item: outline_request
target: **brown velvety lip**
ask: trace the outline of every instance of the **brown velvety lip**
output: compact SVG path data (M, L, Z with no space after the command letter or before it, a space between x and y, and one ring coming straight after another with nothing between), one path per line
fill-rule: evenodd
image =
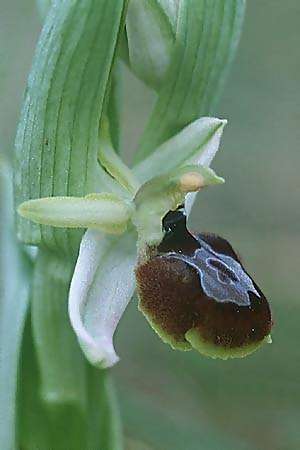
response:
M267 299L251 277L244 269L238 255L227 240L214 234L207 233L191 234L186 227L186 219L184 213L177 211L168 214L164 223L166 233L155 254L137 268L136 273L138 291L140 299L140 308L158 330L171 338L173 342L186 343L185 334L192 329L198 333L202 340L215 346L227 348L239 348L258 343L268 336L273 324L269 305ZM228 256L238 262L252 282L256 292L248 291L249 305L240 305L233 301L220 301L213 297L206 294L201 284L201 279L197 270L186 261L181 260L178 255L191 255L203 245L203 241L207 244L218 254ZM177 256L172 258L172 253Z
M153 322L176 341L181 342L185 341L185 333L191 329L196 329L204 340L217 346L230 347L242 347L260 341L269 334L272 326L271 312L267 301L261 292L261 299L250 292L251 306L240 306L230 302L220 303L211 298L206 296L202 289L198 275L195 270L182 261L167 259L162 256L156 256L136 270L138 290L140 298L140 306L144 313L150 316Z

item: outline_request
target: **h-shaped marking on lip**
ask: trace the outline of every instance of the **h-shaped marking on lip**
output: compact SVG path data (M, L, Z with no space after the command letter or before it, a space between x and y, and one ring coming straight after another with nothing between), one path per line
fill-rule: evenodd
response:
M252 281L239 262L230 256L218 253L213 250L210 245L201 239L199 240L201 247L195 250L194 254L190 256L173 252L170 252L163 256L183 261L195 269L200 277L202 288L206 295L220 302L233 302L240 306L250 306L250 301L249 292L253 292L256 296L261 297L254 286Z

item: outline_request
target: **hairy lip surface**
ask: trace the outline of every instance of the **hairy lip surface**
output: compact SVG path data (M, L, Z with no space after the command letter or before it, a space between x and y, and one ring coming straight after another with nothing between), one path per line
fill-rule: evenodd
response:
M140 308L153 324L166 335L171 336L173 341L186 344L185 333L192 329L196 329L204 340L214 345L232 348L246 346L263 340L270 332L272 325L271 311L267 300L259 288L244 269L237 254L226 240L215 235L209 234L192 235L187 229L185 218L176 212L174 225L169 219L166 234L155 255L138 267L136 271L137 284L140 301ZM215 275L213 288L207 289L207 279L205 284L206 268L202 260L198 267L194 262L195 254L204 248L211 251L207 258L212 258L217 262L208 270L215 271ZM242 287L244 291L232 290L237 280L244 276ZM229 272L220 271L222 263ZM245 296L239 299L240 292ZM229 292L226 299L226 288ZM222 291L217 291L220 285Z

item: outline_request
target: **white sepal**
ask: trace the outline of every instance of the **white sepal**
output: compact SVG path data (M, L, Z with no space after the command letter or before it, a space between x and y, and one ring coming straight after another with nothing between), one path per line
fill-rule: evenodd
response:
M92 364L102 368L112 367L119 359L114 349L113 336L118 323L124 311L134 292L135 286L134 268L136 261L136 238L134 232L128 232L120 237L113 237L96 230L88 230L83 237L78 258L70 288L69 299L69 314L72 326L77 336L80 345L87 358Z

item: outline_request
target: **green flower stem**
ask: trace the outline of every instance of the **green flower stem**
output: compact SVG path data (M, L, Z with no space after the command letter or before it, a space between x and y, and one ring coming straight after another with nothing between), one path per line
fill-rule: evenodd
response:
M225 79L236 49L241 29L246 0L182 0L179 7L176 38L171 63L163 84L160 90L156 104L142 138L135 160L139 162L161 144L187 125L201 116L208 115L213 109Z
M36 361L36 356L32 339L30 321L30 315L28 315L22 341L20 358L19 377L21 381L18 391L18 426L17 430L18 438L18 442L17 449L31 450L35 448L41 450L49 450L52 440L46 413L40 398L39 385L39 372Z
M84 363L86 378L86 395L88 408L84 412L72 403L56 404L45 402L38 387L41 381L36 352L34 347L30 320L27 320L22 346L20 370L20 377L22 381L18 395L19 414L18 443L17 449L28 450L67 450L122 450L122 433L118 408L113 387L106 371L100 371L90 366L85 359Z
M110 378L106 370L99 371L99 370L90 366L88 368L88 374L89 414L89 430L97 429L97 434L91 432L88 436L88 442L87 449L116 450L123 450L123 444L122 429L119 409L114 387Z
M73 404L68 403L64 404L54 403L49 404L41 395L39 387L41 382L40 377L40 372L33 341L32 332L30 324L30 318L28 317L22 344L20 371L20 378L21 380L18 398L19 415L18 432L18 449L27 450L31 450L35 449L42 450L64 450L68 449L77 450L81 450L87 448L86 441L86 429L87 417Z
M33 279L32 298L32 327L33 335L41 377L41 396L49 408L62 406L66 404L73 405L84 411L86 403L84 358L79 348L68 319L67 306L68 291L72 274L74 269L74 262L68 262L58 254L55 254L44 249L40 249L36 260Z

